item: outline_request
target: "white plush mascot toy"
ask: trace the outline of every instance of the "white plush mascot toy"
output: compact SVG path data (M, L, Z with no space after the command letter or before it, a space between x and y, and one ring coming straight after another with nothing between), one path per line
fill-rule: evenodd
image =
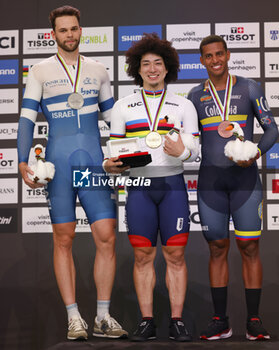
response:
M231 137L232 135L236 136L236 140L230 141L225 145L224 152L227 157L231 159L235 162L242 161L247 161L252 158L256 157L258 150L257 145L252 142L247 140L245 142L244 138L244 134L242 129L238 123L236 122L230 122L230 124L224 129L228 132L231 132Z
M41 144L37 144L34 148L36 160L36 163L30 166L31 169L34 173L34 175L30 175L31 179L36 183L39 183L45 185L52 180L55 174L55 168L54 164L45 160L44 155L44 148Z

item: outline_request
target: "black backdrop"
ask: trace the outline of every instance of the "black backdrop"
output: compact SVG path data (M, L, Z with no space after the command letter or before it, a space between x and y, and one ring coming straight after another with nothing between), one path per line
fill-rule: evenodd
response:
M4 213L7 208L14 208L18 216L16 233L1 233L0 238L0 349L42 349L65 339L66 329L66 313L56 285L52 265L52 238L50 233L21 233L21 181L19 181L19 204L0 204L0 213ZM19 56L21 68L23 29L49 28L48 15L51 9L69 3L82 11L82 26L114 26L114 70L117 71L117 26L122 25L139 25L162 24L165 37L165 24L202 23L211 23L211 30L214 34L214 23L259 22L261 43L263 43L264 22L278 22L279 4L278 0L256 1L252 0L242 1L237 0L230 2L217 0L207 1L184 1L180 0L162 1L105 0L101 1L80 0L70 2L53 0L1 1L0 22L0 30L10 30L19 29ZM205 325L212 311L207 269L208 253L207 244L198 230L191 234L186 251L186 256L189 272L189 284L184 311L184 315L188 327L196 336ZM123 324L128 331L132 331L140 316L132 280L132 271L133 255L125 233L119 232L117 238L117 272L112 297L111 313ZM261 242L261 252L264 268L264 277L261 314L272 335L279 336L278 324L279 308L278 298L279 288L279 255L278 250L279 236L276 230L268 230L264 222L264 233ZM77 271L77 297L80 309L91 330L95 315L96 293L92 277L92 267L95 251L94 245L89 233L77 234L74 245L74 255ZM246 313L240 258L233 238L230 256L230 279L228 312L235 334L244 334ZM155 316L159 329L159 336L164 337L168 325L169 309L167 292L164 282L164 272L165 266L159 248L156 260L157 280L154 301ZM0 123L18 122L18 115L1 114ZM0 140L0 148L16 147L16 140L4 141ZM261 75L260 82L264 83L263 60L261 60ZM123 84L115 78L113 83L114 87ZM3 178L13 178L18 175L0 175ZM261 53L262 59L264 47L255 50ZM274 115L278 115L278 108L274 108ZM266 172L263 168L261 176L265 177ZM23 87L19 78L19 89ZM275 53L279 48L270 50ZM190 83L199 81L190 79ZM118 97L116 88L114 97ZM39 55L44 58L49 55ZM1 58L11 58L7 56Z

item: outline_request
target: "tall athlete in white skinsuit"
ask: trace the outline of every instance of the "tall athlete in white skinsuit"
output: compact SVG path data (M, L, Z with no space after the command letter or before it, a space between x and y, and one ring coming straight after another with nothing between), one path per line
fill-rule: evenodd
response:
M84 175L89 176L88 172L90 168L101 168L103 156L100 144L100 136L98 126L98 108L103 114L104 119L108 121L113 102L109 80L105 69L102 65L80 55L78 47L81 34L81 29L79 25L80 11L68 5L51 11L50 20L53 28L52 35L57 42L58 54L34 66L30 71L22 106L18 137L19 168L26 184L33 188L40 186L29 179L27 174L32 172L27 163L30 149L32 144L34 124L36 119L39 103L49 124L49 137L46 152L46 159L55 164L56 173L54 178L47 188L50 213L53 229L54 251L54 269L59 289L68 313L68 339L87 339L87 325L80 315L77 306L75 292L75 270L72 252L72 244L75 234L76 218L75 214L76 198L77 194L89 220L96 247L96 254L94 268L94 275L97 291L97 316L95 320L93 336L116 338L127 336L127 332L109 315L109 308L111 292L115 273L115 208L110 189L92 190L88 191L83 188L77 188L73 186L73 170L82 171Z

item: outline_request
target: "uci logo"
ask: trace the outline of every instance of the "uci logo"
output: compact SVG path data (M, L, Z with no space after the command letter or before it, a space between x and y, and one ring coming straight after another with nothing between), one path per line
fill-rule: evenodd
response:
M139 106L141 106L143 103L140 101L136 103L132 103L128 105L128 108Z

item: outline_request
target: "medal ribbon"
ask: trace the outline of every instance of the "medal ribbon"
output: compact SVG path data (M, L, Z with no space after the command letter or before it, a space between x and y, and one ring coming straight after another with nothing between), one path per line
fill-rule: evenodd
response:
M233 81L232 76L229 74L227 79L226 86L224 101L224 105L223 105L215 88L211 80L210 79L208 80L209 84L209 89L212 97L223 121L225 120L229 120L229 109L232 91Z
M79 54L77 61L77 66L76 73L74 79L74 81L67 66L61 55L60 56L58 52L56 55L57 59L69 80L72 87L72 91L75 92L77 92L78 88L78 84L80 79L81 71L81 57Z
M163 92L159 103L155 117L152 122L151 115L147 101L146 95L145 94L144 89L141 89L141 93L143 101L146 111L148 118L149 127L151 131L156 131L158 127L159 117L160 112L164 103L166 94L166 90Z

